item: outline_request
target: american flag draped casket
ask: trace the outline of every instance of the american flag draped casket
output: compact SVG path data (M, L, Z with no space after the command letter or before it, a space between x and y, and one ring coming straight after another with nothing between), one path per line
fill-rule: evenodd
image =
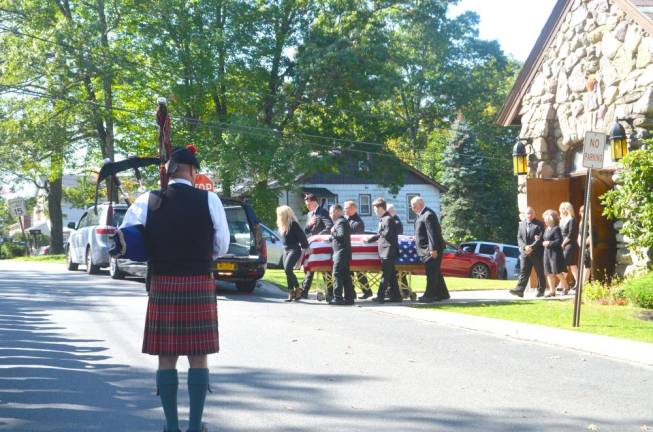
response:
M378 254L377 242L367 243L368 239L374 235L368 234L356 234L351 236L352 248L352 259L350 263L350 270L356 271L381 272L381 260ZM304 257L303 265L304 270L315 271L331 271L333 266L332 255L332 249L329 235L314 235L309 238L310 255ZM399 235L399 256L395 262L396 266L399 270L413 271L417 273L424 271L424 267L418 260L414 238L410 236Z

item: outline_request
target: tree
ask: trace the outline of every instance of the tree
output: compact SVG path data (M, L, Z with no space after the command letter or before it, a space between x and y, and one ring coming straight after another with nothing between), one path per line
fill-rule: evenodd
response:
M463 117L459 116L453 126L451 138L444 153L442 164L446 167L443 172L441 181L443 186L447 188L447 192L442 195L442 223L444 236L448 241L459 242L475 238L485 238L486 228L486 201L488 197L486 190L487 176L484 169L485 159L477 143L474 135Z
M623 160L624 169L621 173L620 184L614 189L607 192L600 198L605 206L604 213L608 218L622 221L623 225L620 231L628 241L629 246L638 251L653 251L653 151L650 140L646 148L630 152Z

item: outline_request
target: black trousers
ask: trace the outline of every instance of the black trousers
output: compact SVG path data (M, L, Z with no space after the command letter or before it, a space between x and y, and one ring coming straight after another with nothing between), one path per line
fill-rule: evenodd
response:
M294 272L294 268L297 262L301 256L301 249L285 249L283 256L283 267L286 275L288 291L299 287L299 283L296 276Z
M389 294L391 298L397 298L401 296L399 289L396 270L394 263L394 259L382 259L382 276L380 285L379 290L377 293L377 297L384 298L386 289L389 287Z
M543 253L534 253L529 256L521 254L520 257L520 272L517 287L518 290L523 291L528 283L533 266L537 274L538 284L537 290L541 292L545 290L547 285L543 265Z
M350 301L355 299L355 292L353 286L351 274L349 267L349 259L341 259L334 255L333 266L333 270L334 286L333 288L335 300L343 300L343 290L344 292L344 300Z
M438 252L438 256L434 259L432 258L425 262L426 284L426 288L424 296L428 298L447 299L450 297L441 269L442 254Z

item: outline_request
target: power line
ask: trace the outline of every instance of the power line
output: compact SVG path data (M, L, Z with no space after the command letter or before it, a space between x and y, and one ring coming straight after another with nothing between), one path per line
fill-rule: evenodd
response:
M218 126L222 129L234 129L239 133L264 138L268 138L272 135L280 139L291 139L295 142L314 147L330 150L350 152L368 155L373 155L414 162L424 162L424 158L408 157L401 158L393 153L384 153L376 151L369 151L360 149L336 147L333 143L337 142L355 145L365 144L372 144L378 146L383 146L382 144L363 141L356 141L332 137L326 137L318 135L306 134L291 132L281 132L259 127L246 126L223 122L217 122L194 119L182 116L171 116L169 117L186 121L192 121L198 124L202 124L212 128ZM15 92L22 95L48 99L58 101L64 101L78 105L88 105L104 109L106 109L103 104L96 102L52 95L23 88L14 88ZM114 106L110 110L129 113L138 116L141 120L150 121L154 118L154 113L130 109ZM319 143L308 141L301 139L302 136L314 137L331 140L332 144ZM506 158L494 157L489 155L482 155L483 159L494 160L507 163L510 159ZM0 88L13 88L10 86L0 85ZM494 168L484 167L488 170L492 170Z
M157 75L157 72L144 63L137 63L125 58L110 56L100 53L91 53L80 48L60 42L51 40L23 32L19 30L0 26L0 30L5 30L16 35L35 39L47 43L64 47L65 49L76 51L81 54L95 56L112 61L119 60L129 65L146 70L153 75ZM329 105L321 104L316 100L313 100L302 94L299 98L308 104L317 104L331 110L338 112L365 116L365 117L405 122L406 120L402 118L374 114L334 107ZM274 100L288 99L292 99L294 96L276 94L269 92L263 93L257 91L250 93L265 98L272 96ZM312 134L302 134L305 136L312 138L330 140L336 140L339 142L351 142L352 140L341 138L329 137ZM385 147L384 144L371 142L357 141L361 144ZM197 122L202 120L178 116L175 118L190 122ZM452 129L444 128L434 128L430 131L449 132ZM238 91L229 91L228 94L238 94ZM223 122L213 122L216 123L227 123ZM270 129L261 128L267 131Z

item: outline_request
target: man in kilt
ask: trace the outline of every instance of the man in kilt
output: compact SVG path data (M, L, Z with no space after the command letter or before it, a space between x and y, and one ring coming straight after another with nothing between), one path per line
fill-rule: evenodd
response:
M187 356L189 361L188 384L190 407L188 432L206 431L201 422L206 395L209 388L209 375L207 355L219 351L218 321L214 279L211 272L213 260L227 252L230 239L224 208L216 194L194 188L193 183L199 169L199 163L195 155L195 148L191 146L173 149L167 169L170 180L166 189L148 192L140 196L127 211L121 227L142 224L148 255L151 278L142 352L159 356L159 367L156 376L157 387L166 419L165 432L179 432L177 402L178 379L176 364L179 356Z

